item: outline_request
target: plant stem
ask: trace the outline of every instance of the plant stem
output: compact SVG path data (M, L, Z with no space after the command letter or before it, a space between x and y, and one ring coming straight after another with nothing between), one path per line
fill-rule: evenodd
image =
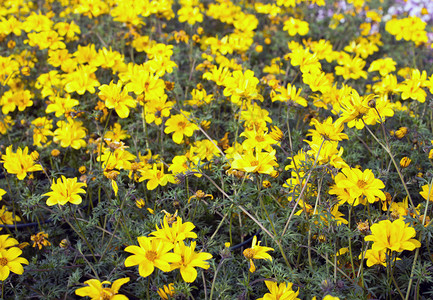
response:
M321 144L312 167L308 175L305 183L302 187L301 191L289 217L286 223L282 233L280 237L280 241L281 241L288 227L291 220L300 201L305 191L312 173L317 164L318 158L323 145L325 141L325 139L323 139Z

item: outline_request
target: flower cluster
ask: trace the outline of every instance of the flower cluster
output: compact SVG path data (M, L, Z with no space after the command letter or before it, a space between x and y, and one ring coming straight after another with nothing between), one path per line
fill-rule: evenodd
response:
M211 299L340 299L391 298L428 298L433 264L430 253L433 213L433 115L431 111L433 94L433 49L432 4L425 0L372 1L368 0L277 0L273 1L193 0L4 0L0 9L0 231L0 270L3 299L90 297L94 299L160 298ZM25 274L23 264L30 264ZM16 278L10 272L24 275Z
M196 241L192 241L189 246L184 242L188 238L197 238L197 235L192 231L195 226L190 222L183 223L181 218L177 216L176 220L169 224L167 215L165 215L160 228L157 225L157 230L149 234L151 237L142 236L138 238L139 246L132 245L125 248L125 251L134 254L125 259L125 266L128 267L138 265L139 276L146 277L152 274L155 268L157 268L164 272L169 272L179 268L182 277L185 282L194 282L197 277L197 273L196 266L204 269L208 269L210 264L206 261L213 257L210 253L195 251L196 245Z

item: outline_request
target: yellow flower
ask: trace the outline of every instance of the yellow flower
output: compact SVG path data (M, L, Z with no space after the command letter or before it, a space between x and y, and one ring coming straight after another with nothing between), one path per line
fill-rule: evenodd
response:
M170 272L171 268L170 264L181 260L180 255L173 253L167 253L175 247L171 244L159 239L153 239L143 236L137 238L140 246L131 245L125 248L125 251L134 254L125 259L125 266L128 267L139 265L139 273L141 277L146 277L153 273L155 267L165 272Z
M160 97L153 99L150 100L145 103L145 116L146 122L150 124L154 122L157 125L161 125L162 123L163 118L171 116L170 115L170 111L174 104L174 102L172 101L167 101L168 97L166 94L165 94Z
M270 251L274 251L274 249L270 247L260 246L260 240L257 244L257 236L254 236L253 239L251 248L248 248L243 251L243 255L248 259L250 263L250 268L249 270L252 274L256 270L255 266L253 262L253 259L263 259L272 261L272 257L266 252Z
M12 145L6 148L6 154L2 155L2 162L4 163L4 167L9 174L16 174L19 180L23 180L27 176L27 172L41 171L43 167L39 164L35 164L35 160L32 156L28 154L28 147L23 148L25 149L18 148L16 153L12 152Z
M175 284L171 283L167 285L162 286L164 287L157 290L158 295L162 298L160 299L167 300L172 299L172 296L173 298L175 294L174 285Z
M141 209L141 208L145 207L145 200L141 198L139 200L138 198L135 202L136 206Z
M338 120L335 122L333 122L332 117L328 117L323 123L319 122L317 119L313 118L311 121L310 125L314 125L316 129L310 129L309 131L310 133L306 136L312 136L313 140L315 138L324 139L328 141L341 141L348 138L347 134L341 132L344 130L344 124Z
M10 90L6 92L5 92L1 98L0 101L0 105L2 105L2 113L4 114L8 114L9 112L13 112L18 107L19 112L20 111L24 111L27 107L29 107L33 105L33 101L31 100L32 96L31 92L27 90L18 90L14 91Z
M348 55L342 59L337 62L341 65L335 67L335 74L338 75L343 76L344 80L353 79L358 79L361 77L365 79L367 79L367 72L363 70L364 67L366 63L365 61L358 57L353 57L353 58Z
M175 143L180 144L184 141L184 136L192 137L194 131L199 129L196 124L190 122L184 114L186 113L184 111L182 114L172 115L165 123L166 127L164 131L166 134L174 132L172 138Z
M409 166L411 162L411 159L407 157L403 157L400 161L400 166L403 168L405 168Z
M16 273L16 274L20 275L24 273L24 269L22 264L29 264L28 260L19 256L23 253L18 247L13 247L6 250L1 248L0 253L0 281L3 281L8 278L10 272Z
M280 283L278 286L278 283L270 280L265 280L265 283L270 293L266 293L263 298L259 298L256 300L296 300L299 293L299 290L296 292L292 290L292 283Z
M120 287L124 284L130 281L130 277L125 277L127 278L123 278L115 280L111 286L112 287L103 287L104 284L110 285L111 283L107 281L100 282L99 280L95 279L91 279L84 282L87 286L80 288L75 291L75 294L82 297L89 297L93 300L107 299L116 300L127 300L128 298L124 295L118 294Z
M422 186L422 192L421 190L420 194L423 198L427 200L428 199L429 201L433 201L433 186L432 188L429 184L425 184L427 185Z
M386 251L384 250L378 251L374 249L367 249L365 253L364 257L367 261L366 260L367 267L371 267L371 266L379 264L382 265L386 267ZM363 253L360 253L359 258L360 259L362 259ZM398 260L402 260L399 258L394 258L394 259Z
M63 116L61 115L66 115L73 111L73 107L79 104L79 101L71 98L70 94L67 94L66 97L54 96L54 95L49 97L50 101L45 111L47 114L50 113L55 112L55 116L58 117Z
M246 130L238 136L242 136L247 138L242 144L242 145L245 150L249 150L255 148L259 151L259 149L262 150L262 149L269 152L273 149L270 145L278 143L277 142L277 141L272 138L270 134L268 134L267 130L261 129L256 130L255 128L252 130Z
M181 260L172 264L171 267L172 270L179 268L182 278L185 282L192 282L196 280L197 274L195 267L199 267L205 269L209 269L209 263L205 260L212 259L212 254L204 252L195 252L196 243L197 242L193 241L190 246L186 246L183 242L177 243L173 251L181 257Z
M203 21L203 14L200 13L200 9L199 7L185 6L180 9L179 9L178 13L179 17L178 18L179 22L184 23L182 22L187 22L191 25L193 25L197 22L199 22L199 23Z
M160 239L166 242L170 243L174 245L179 242L187 238L197 238L197 235L192 231L195 227L194 223L188 222L182 223L182 217L177 217L175 222L171 222L171 228L170 226L167 215L165 215L161 224L161 228L156 226L157 230L151 233L156 239Z
M221 65L219 67L215 66L209 71L204 73L202 77L205 79L214 81L218 86L224 85L225 80L231 76L230 69Z
M48 119L45 117L38 117L30 123L34 126L33 131L33 145L40 147L42 147L50 144L51 142L52 141L48 141L48 136L52 136L54 135L52 131L51 132L52 126L52 121ZM46 145L42 145L43 142Z
M290 17L289 20L285 21L284 24L283 30L288 32L290 36L294 36L298 34L302 36L306 35L309 31L309 26L308 22L297 19Z
M298 104L304 107L307 107L308 103L306 99L300 96L300 94L302 90L302 88L296 89L296 86L292 85L288 82L287 87L287 88L280 86L279 86L274 90L271 91L271 95L272 102L278 101Z
M234 71L231 77L227 77L224 83L226 87L223 92L225 97L231 96L231 101L235 104L241 104L241 100L252 100L257 99L263 102L264 98L258 91L257 86L260 80L254 76L254 72L251 70L247 70L243 73L242 71L238 70L239 71Z
M383 77L396 70L395 65L397 64L396 63L392 58L388 57L383 59L378 59L372 62L368 70L368 72L379 71L380 75Z
M161 169L158 169L157 165L155 162L152 169L139 169L140 172L142 177L140 177L139 182L141 182L145 180L149 180L146 185L147 190L154 190L158 185L163 186L167 185L168 182L173 183L175 183L175 179L173 175L171 174L165 174L164 171L164 166L165 165L161 164Z
M52 191L45 194L42 196L49 196L46 203L48 206L52 206L56 204L64 205L69 202L69 203L79 205L82 201L82 197L77 194L85 193L85 190L81 188L88 186L84 183L77 182L77 178L67 178L63 175L57 179L57 183L53 182L51 186Z
M275 155L276 151L274 150L270 152L263 152L259 149L260 151L255 150L255 155L253 150L248 151L245 155L240 155L239 153L235 153L233 162L231 163L231 167L234 169L246 172L253 173L271 174L274 170L274 167L278 167Z
M110 109L114 109L120 118L127 118L129 115L129 108L134 108L136 105L136 103L131 96L128 95L128 91L124 88L122 90L122 82L118 81L115 85L112 80L109 85L103 85L99 87L100 92L98 94L101 99L105 101L105 106Z
M331 295L327 295L321 300L340 300L340 299L339 297L335 297Z
M372 250L380 251L388 249L392 251L400 252L404 250L408 250L411 251L421 246L421 244L417 239L412 239L416 234L415 229L406 224L402 219L398 219L393 222L386 220L381 221L371 226L371 230L372 234L365 237L365 241L373 241Z
M210 197L212 199L214 198L213 195L209 194L204 194L206 193L201 190L197 190L195 194L189 197L188 202L188 203L192 200L190 199L196 198L198 200L204 199L206 197Z
M411 99L417 100L421 103L424 103L427 95L423 88L427 86L427 75L426 71L421 72L417 69L412 70L411 76L405 80L405 81L398 85L398 91L402 91L401 98L402 100Z
M109 131L106 132L104 136L104 140L109 140L112 142L119 142L130 137L126 130L122 129L121 125L119 123L115 123L114 126L111 127Z
M11 212L6 209L6 206L3 205L0 210L0 225L11 225L17 222L21 221L20 217L15 215ZM7 193L3 191L5 190L0 189L0 195L4 195L1 193ZM0 232L3 228L4 227L0 227ZM1 200L1 196L0 198Z
M356 205L361 204L365 204L366 199L370 204L379 200L377 199L385 200L386 198L385 194L381 191L385 186L381 180L375 178L373 172L367 168L364 172L358 169L352 168L342 168L342 173L347 177L345 178L341 177L335 178L336 182L336 187L344 190L349 193L349 199L346 200L351 204Z
M164 93L165 85L164 81L154 74L149 70L137 67L133 67L127 73L129 77L123 78L121 79L125 82L131 80L125 87L129 92L133 91L137 95L144 94L145 100L150 100L155 99L161 97Z
M11 247L16 246L20 243L15 239L9 236L11 235L7 234L4 234L6 235L0 235L0 250L5 250Z
M406 127L401 127L395 132L395 136L399 139L402 139L407 133L408 132L408 128Z
M81 65L73 72L65 75L65 91L68 93L76 92L80 95L82 95L87 91L91 93L91 94L95 93L95 87L101 86L94 73L98 69L90 65Z
M81 148L86 146L85 140L83 139L86 135L86 129L82 126L82 122L78 121L74 121L73 119L69 119L68 122L61 120L56 123L58 127L54 132L54 136L53 140L56 144L60 142L61 147L67 148L69 146L77 150Z

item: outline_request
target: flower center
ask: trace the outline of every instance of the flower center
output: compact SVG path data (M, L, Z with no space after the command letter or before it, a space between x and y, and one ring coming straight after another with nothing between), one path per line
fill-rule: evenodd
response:
M251 166L258 166L259 165L259 161L257 160L253 160L255 161L251 161Z
M1 266L5 266L9 263L8 262L7 258L0 258L0 264Z
M182 129L184 129L186 127L186 123L182 121L178 123L178 127Z
M246 248L248 249L245 249L243 253L246 258L248 259L252 259L254 256L256 251L255 250L251 248Z
M113 297L115 293L113 293L113 291L109 288L104 288L102 292L101 297L100 299L103 300L108 300L112 298L112 295Z
M153 262L157 257L157 253L155 251L149 250L151 251L146 251L146 255L145 255L148 260Z
M360 189L363 189L367 184L368 183L363 180L358 180L357 185Z
M203 191L202 190L198 190L196 193L196 197L199 198L203 198L205 195Z

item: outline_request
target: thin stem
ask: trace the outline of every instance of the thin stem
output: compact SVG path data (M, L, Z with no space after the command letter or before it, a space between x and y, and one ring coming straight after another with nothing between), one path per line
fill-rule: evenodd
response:
M221 227L226 218L228 214L228 211L223 217L223 218L220 222L215 231L212 235L207 242L208 243L210 243L216 235ZM233 206L232 204L231 208Z
M417 248L415 254L413 263L411 271L410 279L408 284L408 288L406 294L405 300L408 300L409 298L411 287L413 280L413 274L415 270L416 263L419 253L419 249L421 248ZM432 180L429 184L428 196L427 196L423 218L422 223L423 227L425 224L426 218L430 197L432 190L433 182L433 178ZM421 243L422 238L422 234L420 234L419 240Z
M299 196L286 223L280 238L280 242L288 228L288 226L291 220L300 201L305 191L312 173L312 172L315 168L317 164L318 158L323 145L325 141L325 139L323 139L321 144L312 167L308 175L305 183L302 188Z
M80 225L78 220L77 219L75 209L73 211L73 216L76 223L78 227L82 237L85 241L88 247L91 252L95 262L96 260L96 258L93 251L93 246L92 248L89 242L85 236L84 232ZM72 208L70 204L69 204L71 211L72 209Z
M210 296L209 295L209 300L212 300L215 284L217 276L218 273L220 269L225 261L225 259L223 258L218 265L218 266L215 271L214 277L212 282Z
M350 257L351 265L353 276L355 276L355 272L353 260L352 245L351 241L351 237L350 236L348 240L349 244L349 253ZM353 207L353 203L349 211L348 220L348 227L350 230L351 222L351 214Z
M275 239L274 235L265 228L256 218L247 211L244 207L240 205L235 205L253 221L267 234L271 237L271 239L275 240ZM234 204L235 204L235 201L224 191L206 174L200 172L200 174L207 178L222 194Z
M363 120L366 129L367 129L372 136L383 148L388 154L390 157L396 169L400 179L403 185L409 200L413 208L415 208L415 206L412 200L411 196L409 192L403 176L400 170L399 166L395 160L393 155L390 149L388 144L386 145L385 145L381 142L380 141L369 128L365 123ZM416 210L414 210L414 212L419 218L419 216ZM387 139L385 139L387 144L388 143Z

